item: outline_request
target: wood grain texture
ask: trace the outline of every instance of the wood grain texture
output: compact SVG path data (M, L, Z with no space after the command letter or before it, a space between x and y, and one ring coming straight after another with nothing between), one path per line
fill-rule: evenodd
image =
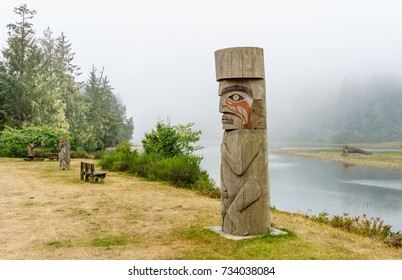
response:
M216 81L227 79L236 78L257 78L264 79L265 75L264 68L264 56L263 49L254 47L238 47L234 48L221 49L215 52Z
M265 87L263 50L259 48L248 47L244 48L232 48L215 51L216 78L219 83L219 90L218 94L220 97L219 110L222 114L222 127L224 131L221 149L221 188L222 194L221 199L222 231L238 236L259 235L269 232L271 228L269 206L269 193L266 112L266 92Z

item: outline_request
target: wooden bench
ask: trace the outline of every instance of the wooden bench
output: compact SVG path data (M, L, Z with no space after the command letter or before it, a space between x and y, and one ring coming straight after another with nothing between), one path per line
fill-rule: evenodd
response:
M48 156L49 161L57 160L58 162L59 158L57 153L49 153Z
M90 181L91 183L98 182L102 181L106 176L106 172L96 172L95 170L95 166L93 163L81 162L81 169L80 173L81 177L81 180Z

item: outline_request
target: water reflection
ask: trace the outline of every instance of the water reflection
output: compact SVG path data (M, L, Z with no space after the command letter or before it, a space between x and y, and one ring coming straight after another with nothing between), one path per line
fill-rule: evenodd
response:
M366 186L383 188L387 188L399 190L402 190L402 180L386 180L380 179L382 180L354 180L344 181L340 181L341 183L352 184L362 185Z

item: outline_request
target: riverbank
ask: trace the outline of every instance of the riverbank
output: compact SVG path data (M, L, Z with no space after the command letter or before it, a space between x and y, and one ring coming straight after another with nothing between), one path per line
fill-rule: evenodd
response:
M283 149L279 150L272 151L272 153L282 154L307 157L323 160L345 163L343 164L348 165L355 165L376 167L385 168L390 168L395 169L402 170L402 152L376 152L372 155L353 154L346 156L342 156L342 150L303 150Z
M199 259L342 259L402 259L402 249L389 247L382 241L353 234L308 219L302 215L292 214L274 210L271 214L274 227L288 231L288 235L276 237L267 236L249 240L235 241L227 240L205 228L220 224L220 200L201 196L191 190L179 189L163 183L151 182L118 172L108 172L104 183L92 184L80 181L79 170L80 160L72 160L72 170L58 171L58 162L27 162L20 159L0 158L0 213L0 259L71 259L75 260L88 259L158 259L180 259L184 260Z

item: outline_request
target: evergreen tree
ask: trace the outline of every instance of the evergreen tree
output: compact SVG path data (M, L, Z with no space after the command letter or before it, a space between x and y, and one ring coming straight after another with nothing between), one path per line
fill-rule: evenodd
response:
M63 32L59 37L55 38L49 27L44 31L42 38L36 38L31 20L37 12L28 8L25 4L14 9L15 13L22 19L18 22L7 25L9 35L6 46L1 52L3 57L0 61L0 130L7 126L18 129L27 126L34 126L47 127L55 129L69 130L74 138L76 146L82 147L88 151L94 151L115 145L131 138L134 127L132 118L127 119L125 106L114 93L109 81L103 70L99 74L94 66L91 72L83 93L80 92L83 84L76 81L80 68L73 63L75 53L72 50L71 45Z
M126 107L121 103L113 92L113 89L106 75L104 75L104 69L98 74L97 69L93 66L88 79L83 97L86 108L84 122L86 127L84 131L80 133L80 142L84 145L86 150L92 151L114 146L120 143L131 139L134 127L132 118L126 119Z
M6 120L7 116L6 103L7 85L5 81L6 71L3 65L2 61L0 61L0 131L3 130Z
M56 76L57 80L57 84L61 91L61 97L66 106L65 115L68 122L70 126L74 124L77 120L78 113L76 103L81 101L79 97L80 95L79 91L81 86L81 83L76 82L76 78L81 75L79 67L73 63L75 53L72 50L71 45L63 32L61 35L57 39L57 43L55 47L55 65L54 69Z
M62 90L59 84L58 74L56 60L56 40L53 36L53 34L49 27L44 32L43 38L39 38L39 43L43 56L44 61L43 66L38 73L38 88L41 92L41 99L38 107L40 108L41 112L37 114L35 124L40 125L45 125L57 128L67 129L68 125L65 117L66 105L62 99Z
M30 21L37 12L33 10L29 10L25 4L19 7L14 9L14 13L21 17L21 21L16 23L7 25L9 37L7 41L7 47L2 52L4 59L5 72L3 79L7 84L8 90L5 99L5 104L4 109L7 113L7 118L6 122L12 126L19 127L26 123L31 123L35 117L33 101L37 99L34 88L34 81L36 74L42 63L42 56L34 38L35 32Z
M7 119L5 123L13 127L21 127L24 125L46 125L54 127L65 127L65 121L63 115L63 105L60 101L59 92L54 86L52 67L52 60L53 41L50 30L45 31L45 36L38 45L32 23L30 21L36 13L36 11L28 9L26 3L14 9L14 11L21 19L21 21L7 25L9 37L7 41L8 46L2 51L5 69L4 80L7 85L7 93L5 96L5 107L4 109L7 113Z

